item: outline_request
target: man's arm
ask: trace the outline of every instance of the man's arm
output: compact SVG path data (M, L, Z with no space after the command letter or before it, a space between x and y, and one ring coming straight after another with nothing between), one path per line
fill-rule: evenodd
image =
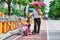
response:
M36 11L39 13L37 14L43 16L42 11L40 10Z

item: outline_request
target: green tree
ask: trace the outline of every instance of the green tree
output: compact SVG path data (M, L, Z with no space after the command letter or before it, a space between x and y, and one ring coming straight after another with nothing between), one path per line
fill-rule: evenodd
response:
M24 11L24 15L26 16L25 12L26 10L26 6L31 2L35 0L15 0L17 1L13 0L12 2L14 5L18 4L19 6L19 10L22 4L23 5L25 6ZM14 15L16 12L16 10L13 11L15 11ZM18 15L19 15L19 14L18 13Z
M0 0L1 3L6 2L8 6L8 14L10 17L11 13L10 11L11 11L10 7L11 3L12 0Z
M11 3L12 0L2 0L7 3L8 7L8 15L10 16L11 15L11 11L10 7Z
M0 12L4 12L6 15L8 13L8 9L3 7L2 8L2 3L4 3L4 0L0 0Z
M48 14L51 19L53 16L53 7L55 6L52 6L56 3L53 1L51 1L50 4L49 8L50 6L49 13Z
M8 14L10 17L11 13L11 5L12 1L15 2L17 1L15 0L0 0L1 3L6 2L8 6Z
M18 0L19 8L21 5L21 4L25 6L24 11L24 16L26 16L25 10L26 12L26 6L29 5L30 1L31 2L35 0Z
M50 5L49 16L50 18L59 19L60 17L60 0L56 0L52 1Z

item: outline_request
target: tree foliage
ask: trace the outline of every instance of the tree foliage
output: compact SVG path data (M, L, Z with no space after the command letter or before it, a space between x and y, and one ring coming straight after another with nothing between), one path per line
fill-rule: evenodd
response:
M28 4L29 6L29 2L30 3L35 0L0 0L0 5L3 5L1 4L5 2L6 4L7 2L8 8L1 8L0 6L0 11L2 11L6 14L11 15L17 14L18 15L22 13L24 13L19 9L15 9L11 8L11 4L12 2L15 6L15 4L19 4L20 7L20 4L25 6L25 8ZM42 11L44 11L44 7L41 7ZM11 11L12 9L12 13Z
M49 17L55 19L59 19L60 17L60 0L55 0L50 2L50 7L49 5L50 8L49 13Z
M10 8L12 9L12 10L11 14L14 15L14 14L18 16L23 16L23 11L19 9Z
M0 12L4 12L6 15L8 13L8 9L7 8L3 8L1 4L0 7Z

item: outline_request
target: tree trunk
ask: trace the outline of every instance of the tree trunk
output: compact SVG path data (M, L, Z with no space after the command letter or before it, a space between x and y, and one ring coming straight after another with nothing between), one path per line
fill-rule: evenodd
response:
M26 6L24 9L24 17L26 17Z
M10 3L8 3L8 16L12 15L11 14Z

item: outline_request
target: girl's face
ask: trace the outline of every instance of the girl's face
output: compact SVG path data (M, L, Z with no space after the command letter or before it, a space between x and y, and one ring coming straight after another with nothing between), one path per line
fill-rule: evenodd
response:
M18 21L21 22L21 20Z

